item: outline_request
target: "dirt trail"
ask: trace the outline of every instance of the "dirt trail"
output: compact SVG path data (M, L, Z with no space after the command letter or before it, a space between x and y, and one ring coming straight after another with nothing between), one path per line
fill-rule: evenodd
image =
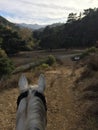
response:
M73 95L71 91L70 86L71 86L73 81L70 77L71 70L65 69L66 70L61 70L58 72L57 70L55 73L51 73L50 75L50 71L47 78L51 77L51 79L47 81L51 82L49 84L48 82L48 87L46 93L46 95L48 103L48 123L47 130L58 130L56 129L63 130L75 130L77 129L77 125L76 123L78 118L75 116L77 116L76 111L76 107L74 101Z
M46 77L47 84L47 88L45 93L47 101L48 109L48 119L47 130L76 130L77 128L76 121L78 118L76 117L77 115L75 111L75 106L74 102L73 95L70 90L70 86L72 85L72 78L70 78L71 70L72 69L64 68L59 68L59 69L52 71L48 71L45 73ZM16 107L16 101L18 94L18 89L16 88L12 89L10 89L6 90L1 93L0 94L0 130L14 130L15 128Z

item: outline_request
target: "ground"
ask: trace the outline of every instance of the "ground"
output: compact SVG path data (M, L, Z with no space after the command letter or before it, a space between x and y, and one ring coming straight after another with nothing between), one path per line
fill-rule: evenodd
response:
M47 100L47 109L48 107L47 116L47 130L87 130L83 128L82 128L80 123L82 123L81 119L80 117L82 113L79 110L79 104L78 104L75 102L76 100L73 92L71 88L72 88L74 80L75 80L82 70L78 70L75 75L75 64L77 63L73 63L68 57L62 59L62 65L58 65L44 72L46 78L46 82L47 86L45 91L45 95ZM16 74L18 75L13 75L9 81L7 81L11 83L11 86L9 86L5 81L5 85L1 83L0 88L0 130L13 130L15 129L15 125L16 113L17 109L16 104L17 98L19 94L17 82L18 82L19 76L21 74ZM31 73L33 72L27 72L25 73L33 83L37 83L37 81L39 73L37 72L34 74ZM1 86L5 86L4 88ZM92 130L94 129L89 129Z
M47 106L48 110L47 117L48 122L47 125L47 130L51 130L49 129L56 130L56 129L69 130L67 129L71 126L68 124L73 123L69 121L69 119L72 113L74 114L71 109L71 113L70 110L72 107L73 109L73 98L71 93L70 95L70 92L68 88L68 85L71 84L71 83L68 78L68 77L70 74L70 69L60 68L58 69L60 70L53 70L45 72L46 79L47 85L47 87L45 93L47 101ZM4 90L2 91L1 89L0 98L0 116L1 117L0 120L1 124L0 129L5 130L14 130L15 128L15 120L17 107L16 109L16 103L19 92L18 93L18 88L12 88L10 89Z

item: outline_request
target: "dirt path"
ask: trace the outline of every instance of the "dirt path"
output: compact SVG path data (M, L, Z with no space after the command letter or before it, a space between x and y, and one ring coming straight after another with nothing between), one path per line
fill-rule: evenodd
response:
M46 93L46 95L48 103L48 123L47 130L58 130L56 129L63 130L75 130L77 129L77 125L76 123L78 118L75 116L77 116L75 108L76 108L74 101L73 94L71 93L70 86L72 85L73 81L70 77L71 70L65 69L66 70L61 70L58 72L57 70L55 73L49 72L48 76L47 78L51 77L50 81L49 79L48 82L49 80L48 87Z
M76 119L77 114L75 112L75 106L72 93L71 93L70 89L69 89L72 84L72 81L74 81L70 78L71 70L67 68L60 68L52 71L48 71L44 74L46 75L47 87L45 95L46 95L48 108L48 119L47 130L76 130L77 128L76 124L75 124L77 117ZM1 93L0 94L0 130L14 130L15 128L16 107L16 101L18 94L18 89L16 88L12 89L10 89L6 90Z

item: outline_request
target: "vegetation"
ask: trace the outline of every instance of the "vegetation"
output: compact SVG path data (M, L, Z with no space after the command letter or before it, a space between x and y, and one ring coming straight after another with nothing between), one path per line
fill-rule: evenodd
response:
M84 48L88 47L95 46L96 41L98 41L98 9L96 8L92 9L90 8L91 9L86 9L82 14L81 11L79 15L78 15L75 13L70 13L68 16L67 22L64 24L60 26L52 27L48 26L42 31L34 31L33 34L34 38L35 38L40 41L39 44L40 47L45 49L49 49L51 50L57 48Z
M91 53L95 53L97 49L95 47L91 47L87 49L86 50L78 56L80 56L80 58L83 58L90 55Z
M6 51L5 52L9 55L10 54L12 54L19 52L17 51L24 50L26 42L25 44L25 40L24 42L19 36L17 32L10 29L6 27L0 25L0 36L2 40L1 40L0 44L2 49Z
M14 68L14 66L12 62L9 58L8 56L12 56L14 54L18 53L19 51L32 50L35 46L34 41L32 35L32 31L29 30L24 28L20 28L18 27L14 24L10 22L4 18L0 16L0 78L5 75L7 75L11 74Z
M20 51L32 50L32 49L36 47L37 43L36 42L33 38L32 33L32 31L26 28L20 28L14 24L12 23L11 23L2 17L0 15L0 48L1 48L9 55L15 54L16 53Z
M10 75L14 69L14 66L12 62L8 57L4 50L0 49L0 80L3 76L8 75Z
M7 55L4 50L0 49L0 58L5 57L7 57Z
M37 67L44 69L45 67L45 69L49 67L50 66L52 66L55 62L56 64L56 60L54 56L50 55L48 57L38 60L34 62L29 63L18 67L13 71L13 73L17 73L22 72L33 69Z
M45 63L49 65L49 66L53 65L56 61L55 57L53 55L49 55L46 60Z
M1 57L3 58L0 58L0 79L3 77L1 76L10 75L14 69L14 66L12 62L9 58L5 57Z

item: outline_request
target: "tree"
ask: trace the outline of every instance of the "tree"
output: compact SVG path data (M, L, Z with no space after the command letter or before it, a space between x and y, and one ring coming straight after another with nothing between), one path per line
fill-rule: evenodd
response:
M68 15L67 22L67 23L71 23L77 20L77 14L75 13L71 13Z
M0 58L5 57L7 57L7 55L4 50L3 51L0 47Z
M2 38L0 38L0 49L2 45Z
M2 76L9 75L11 74L14 69L14 66L11 60L7 57L3 57L1 58L0 59L0 78L2 78Z

